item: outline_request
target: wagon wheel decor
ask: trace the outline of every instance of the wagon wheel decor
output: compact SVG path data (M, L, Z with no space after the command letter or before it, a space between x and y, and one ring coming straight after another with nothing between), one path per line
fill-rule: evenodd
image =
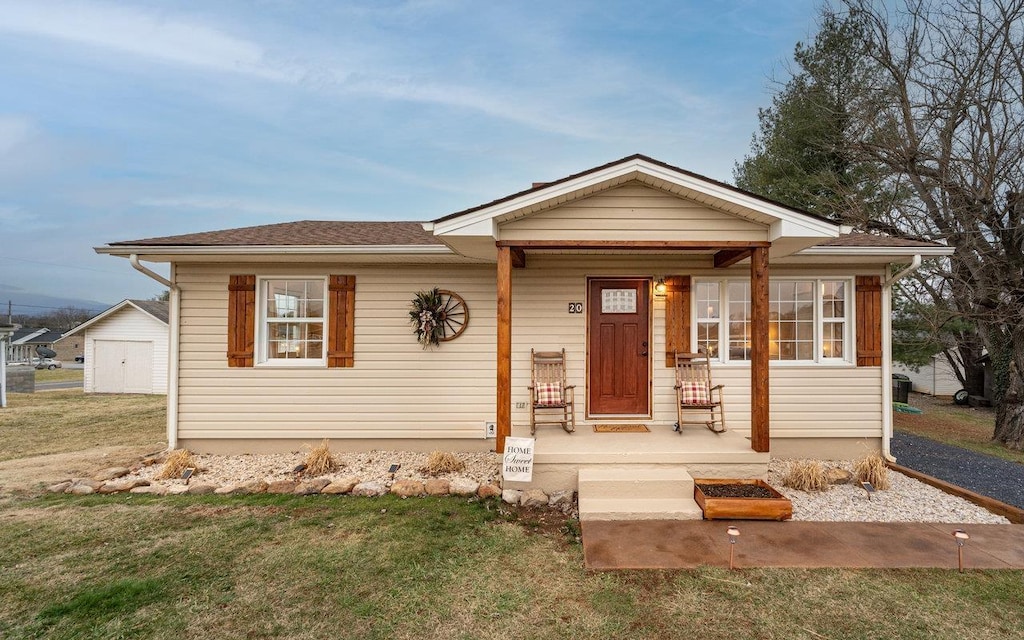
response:
M455 292L437 288L431 290L418 292L412 301L409 316L417 339L424 349L437 346L442 342L450 341L461 335L468 325L469 319L469 311L465 300Z

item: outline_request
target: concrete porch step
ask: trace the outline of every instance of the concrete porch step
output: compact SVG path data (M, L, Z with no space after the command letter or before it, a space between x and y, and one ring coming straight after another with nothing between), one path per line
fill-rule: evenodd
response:
M581 521L648 520L681 520L702 519L703 513L693 498L693 479L684 467L674 465L624 465L620 466L602 466L580 469L578 476L578 492Z
M580 521L667 520L699 520L703 518L703 512L693 499L671 498L586 498L581 494L579 498Z

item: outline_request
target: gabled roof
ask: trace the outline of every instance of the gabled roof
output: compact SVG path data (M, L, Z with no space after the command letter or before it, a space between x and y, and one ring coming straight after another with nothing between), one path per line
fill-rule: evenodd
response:
M44 334L50 330L47 328L33 328L23 327L15 330L11 337L11 345L26 344L32 339Z
M22 342L22 344L50 344L62 337L63 333L58 330L46 330L45 332Z
M108 243L113 247L132 246L149 247L172 246L342 246L406 246L443 245L418 222L300 221L187 234Z
M642 154L634 154L621 159L549 182L535 183L531 188L479 205L450 214L434 220L435 224L455 219L462 216L509 202L540 192L563 186L597 174L601 174L618 166L627 166L638 161L690 178L696 182L700 182L748 198L759 200L763 203L830 224L834 224L831 220L763 197L742 189L652 158Z
M126 307L134 308L168 326L169 310L169 302L161 301L139 300L126 299L63 334L63 338L80 332L89 327L115 314Z

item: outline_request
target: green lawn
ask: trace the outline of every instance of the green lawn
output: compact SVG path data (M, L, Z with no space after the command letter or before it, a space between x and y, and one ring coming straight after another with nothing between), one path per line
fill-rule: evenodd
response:
M235 497L53 496L0 502L0 638L601 638L1011 638L1024 636L1024 571L954 571L728 570L588 572L582 569L582 550L567 528L552 526L538 531L489 504L451 498L371 499L320 496L303 498L260 495Z
M910 404L923 410L921 415L894 413L894 425L896 429L981 453L1016 462L1024 463L1024 451L1014 451L991 441L995 423L994 410L990 408L976 408L957 406L948 398L938 398L916 393L910 397Z
M55 370L39 369L35 370L35 379L36 383L49 382L79 381L84 381L84 369L70 369L60 368Z

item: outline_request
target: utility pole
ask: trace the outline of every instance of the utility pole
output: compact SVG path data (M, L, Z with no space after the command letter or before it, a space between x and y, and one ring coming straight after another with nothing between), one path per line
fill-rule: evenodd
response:
M12 307L12 303L10 299L8 301L8 324L13 324Z

